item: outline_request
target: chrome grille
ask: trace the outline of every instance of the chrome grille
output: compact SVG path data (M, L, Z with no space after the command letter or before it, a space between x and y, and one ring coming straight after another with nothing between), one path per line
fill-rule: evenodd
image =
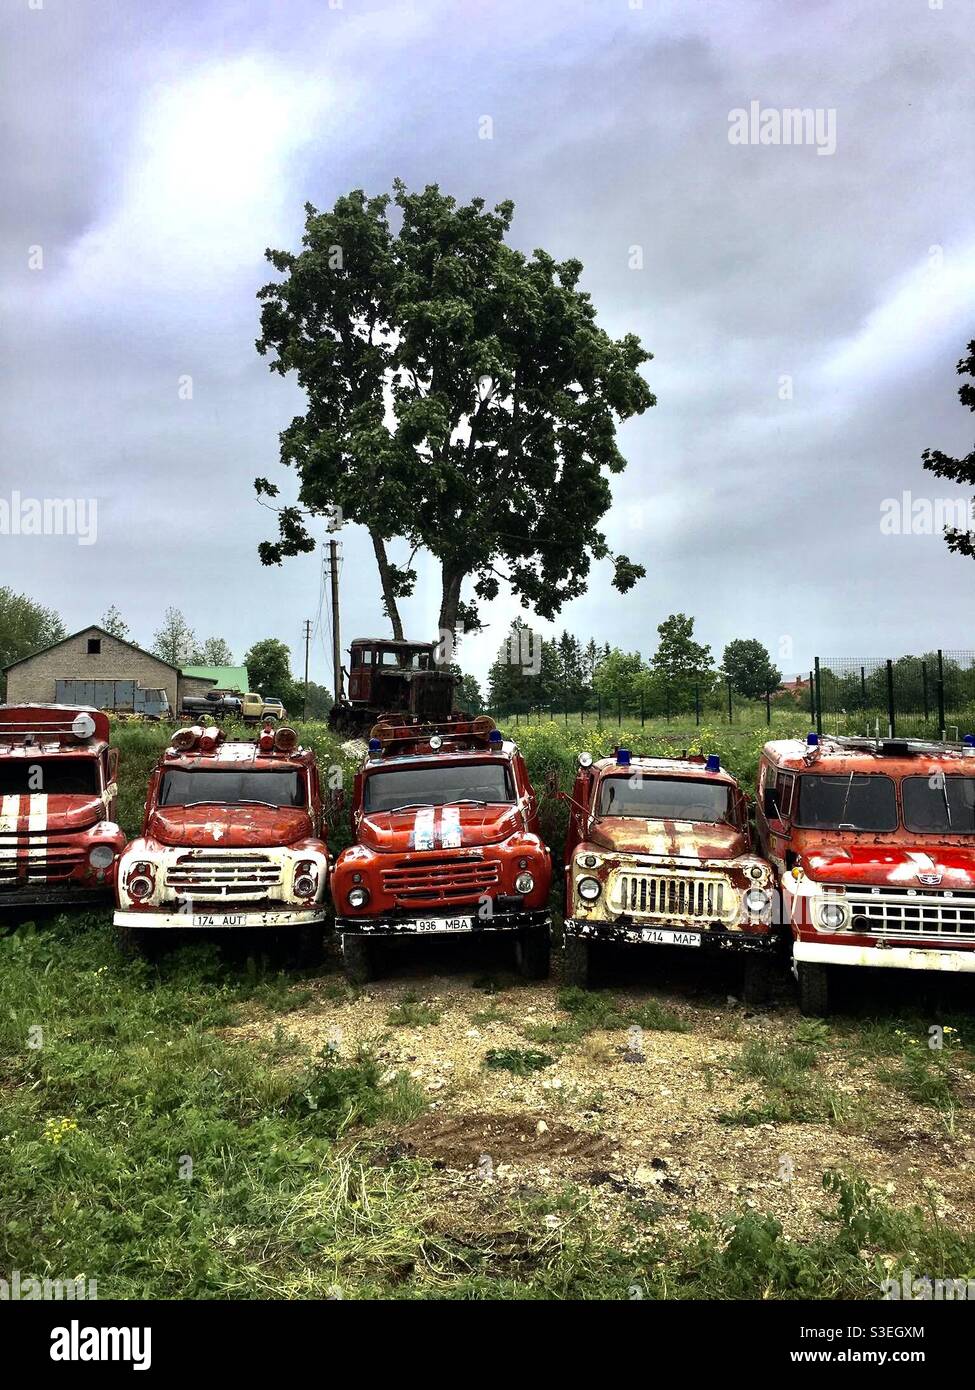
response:
M266 855L258 853L200 851L182 855L165 872L166 887L175 895L204 901L262 899L282 885L282 866Z
M847 893L844 898L852 913L850 927L851 931L872 935L909 935L913 937L940 940L947 938L975 941L975 893L935 894L885 890L876 894L868 892Z
M462 901L474 899L499 882L499 866L497 862L480 859L465 860L451 857L393 866L382 870L383 891L401 903Z
M57 882L69 877L84 861L84 851L75 846L63 848L43 833L15 836L5 835L0 840L0 887L12 887L25 882Z
M622 872L616 875L611 894L612 907L619 913L663 919L681 918L705 921L734 919L738 909L738 894L723 877Z

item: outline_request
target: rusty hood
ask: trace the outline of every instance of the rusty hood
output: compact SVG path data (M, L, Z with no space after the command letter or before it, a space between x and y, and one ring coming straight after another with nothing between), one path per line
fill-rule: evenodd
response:
M919 890L975 890L975 848L939 845L910 847L893 844L827 846L803 853L800 862L809 877L819 882L839 883L851 888L869 887L913 888Z
M746 838L739 828L725 823L708 823L605 816L595 818L591 823L586 838L588 843L609 851L645 854L669 858L708 859L731 859L746 853L749 847Z
M158 808L152 813L146 829L149 837L164 845L232 848L285 846L312 835L312 821L306 809L291 807L274 808L251 805L234 805L202 803L191 807L177 806Z
M0 797L0 825L6 832L38 833L82 831L105 819L105 804L100 795L90 794L58 794L31 793Z
M358 827L358 842L378 852L399 852L430 849L473 848L503 841L522 827L517 804L492 804L487 806L451 805L410 809L396 812L372 812L363 816Z

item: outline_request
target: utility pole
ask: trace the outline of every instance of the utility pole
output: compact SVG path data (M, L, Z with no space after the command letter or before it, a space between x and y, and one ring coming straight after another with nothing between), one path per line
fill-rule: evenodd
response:
M333 661L333 695L335 703L339 703L343 697L338 585L338 543L332 537L329 541L329 557L332 623Z
M303 720L307 721L308 715L309 658L309 651L312 632L312 624L310 620L305 620L305 629L304 633L305 643L304 695L303 712Z

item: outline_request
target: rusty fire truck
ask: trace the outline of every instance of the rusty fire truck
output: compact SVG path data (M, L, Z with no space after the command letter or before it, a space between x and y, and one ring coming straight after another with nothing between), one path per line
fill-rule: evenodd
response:
M118 868L115 923L126 942L143 947L153 934L170 929L274 929L305 959L320 947L329 864L327 847L322 837L323 811L318 768L313 751L300 748L294 729L267 725L256 740L227 740L220 728L196 726L177 731L151 774L141 835L126 846Z
M773 871L767 862L752 851L748 804L735 779L721 767L719 757L636 757L621 747L613 755L596 761L583 752L569 803L569 821L565 851L566 902L564 975L567 984L590 987L600 948L608 944L668 946L740 953L744 961L746 1002L761 1002L768 991L771 964L782 941L773 924Z
M803 1014L826 1015L830 1002L830 975L834 967L880 967L927 971L975 972L975 736L967 735L962 743L927 743L913 740L828 737L810 733L806 739L767 742L760 760L756 819L761 843L781 879L783 914L791 924L793 962Z
M429 724L463 717L453 708L457 679L452 672L437 667L435 643L360 638L353 641L350 648L349 699L333 705L329 713L329 725L334 731L355 734L364 733L381 718L396 724Z
M528 978L544 978L549 968L551 854L539 831L538 800L519 749L499 732L491 719L483 715L475 720L421 727L382 723L373 730L368 753L354 784L352 822L357 842L340 853L332 875L332 892L347 974L355 983L373 978L380 968L382 943L391 938L431 934L452 935L506 934L513 940L518 968Z
M104 713L78 705L0 705L0 906L83 904L110 897L118 858L126 838L116 822L118 751L109 747L109 720Z

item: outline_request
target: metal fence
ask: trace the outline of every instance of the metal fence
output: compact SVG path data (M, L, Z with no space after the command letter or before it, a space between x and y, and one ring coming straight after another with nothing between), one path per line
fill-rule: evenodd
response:
M909 656L890 658L818 657L810 677L809 715L818 732L870 734L876 736L917 736L958 738L975 730L975 652L938 650L921 657Z

